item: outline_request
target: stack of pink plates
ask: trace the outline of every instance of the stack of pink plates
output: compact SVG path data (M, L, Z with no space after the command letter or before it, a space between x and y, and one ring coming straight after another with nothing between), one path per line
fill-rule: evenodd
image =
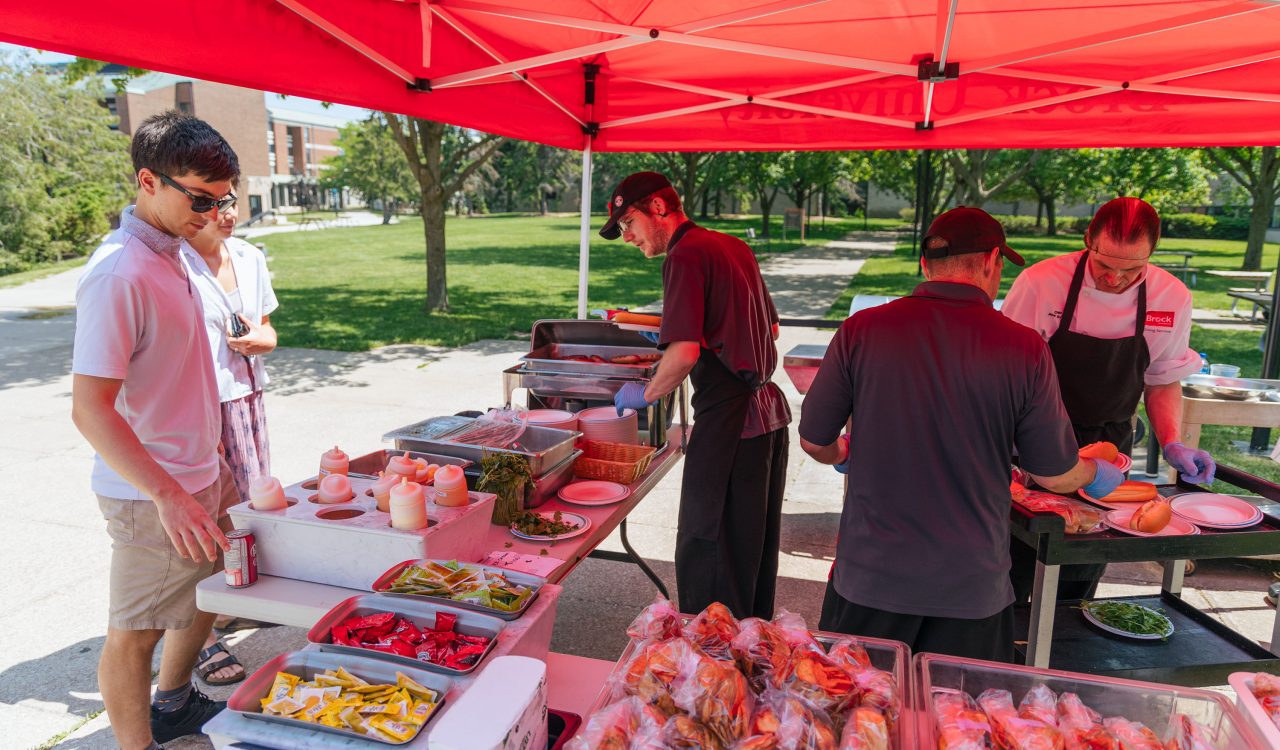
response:
M587 409L578 413L578 430L583 433L583 439L614 443L633 444L639 443L638 432L638 419L636 411L632 409L625 409L622 416L618 416L614 406Z
M527 411L527 420L528 424L549 428L567 430L576 430L578 419L576 415L569 411L550 409L535 409Z
M1171 496L1170 501L1171 509L1176 516L1203 527L1226 530L1245 528L1256 524L1263 520L1263 512L1251 503L1232 496L1206 492L1192 492Z

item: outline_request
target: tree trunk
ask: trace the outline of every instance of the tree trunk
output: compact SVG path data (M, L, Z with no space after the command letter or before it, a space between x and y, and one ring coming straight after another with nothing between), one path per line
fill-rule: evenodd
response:
M382 199L382 225L389 225L393 210L393 204L391 199L384 196Z
M1053 195L1046 198L1045 203L1048 224L1047 233L1048 236L1057 236L1056 225L1056 199Z
M777 189L775 188L771 191L766 188L758 191L758 199L760 204L762 216L762 236L766 238L770 237L770 226L771 208L777 194Z
M1036 219L1035 227L1040 227L1043 223L1043 217L1044 203L1042 198L1037 204Z
M446 209L444 197L432 186L423 186L420 212L423 220L424 236L426 247L426 284L427 292L425 309L427 313L438 311L448 311L448 302L446 276L445 241L445 213Z
M1280 169L1280 160L1275 146L1268 146L1261 149L1259 173L1255 184L1250 215L1250 223L1245 254L1241 270L1254 271L1260 270L1263 247L1266 233L1276 201L1277 173Z

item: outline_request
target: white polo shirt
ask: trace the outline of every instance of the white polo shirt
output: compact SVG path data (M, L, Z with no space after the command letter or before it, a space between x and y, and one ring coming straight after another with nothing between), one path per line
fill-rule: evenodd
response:
M254 389L261 390L268 382L262 356L249 357L253 367L253 378L251 382L245 358L227 346L229 319L236 312L252 321L259 322L278 307L263 254L254 245L235 237L225 241L238 287L231 292L226 292L198 252L184 239L181 243L181 251L191 272L192 282L202 299L206 335L210 344L220 401L227 402L250 395Z
M125 210L120 227L95 252L76 290L77 314L72 373L123 380L115 406L133 430L150 456L188 492L198 492L216 481L219 469L217 447L221 426L219 404L199 296L189 282L179 254L178 241L134 216L132 206ZM94 493L118 499L149 500L96 455L91 483Z
M1147 288L1147 310L1144 334L1151 360L1143 378L1146 385L1162 385L1175 382L1200 370L1200 356L1188 346L1191 326L1192 296L1184 284L1162 268L1148 264L1145 273ZM1011 319L1036 330L1047 342L1058 329L1072 278L1084 250L1043 260L1027 268L1015 280L1000 311ZM1070 331L1102 339L1131 337L1135 330L1138 282L1118 295L1100 291L1086 268Z

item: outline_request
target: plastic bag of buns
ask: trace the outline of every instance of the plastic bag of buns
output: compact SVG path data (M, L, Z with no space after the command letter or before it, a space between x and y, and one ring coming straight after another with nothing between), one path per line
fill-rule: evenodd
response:
M740 670L747 677L753 692L760 693L770 684L777 684L777 676L784 668L791 651L782 631L770 621L754 618L746 618L740 622L740 631L729 646Z
M1087 534L1102 530L1103 511L1080 501L1051 493L1039 491L1028 491L1023 499L1019 500L1019 504L1031 511L1040 512L1051 512L1063 517L1065 525L1065 534Z
M626 697L594 713L582 728L566 746L567 750L661 750L664 746L662 739L662 730L666 721L665 717L636 697Z

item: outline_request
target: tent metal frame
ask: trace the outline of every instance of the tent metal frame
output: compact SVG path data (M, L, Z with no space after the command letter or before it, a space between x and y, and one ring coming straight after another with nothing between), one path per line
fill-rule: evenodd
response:
M1280 58L1278 49L1126 81L1108 80L1015 67L1088 49L1280 8L1277 0L1245 0L970 61L958 66L949 59L959 0L937 0L934 58L916 62L897 62L704 36L704 32L824 4L831 0L779 0L662 29L620 22L588 19L476 0L416 0L421 7L424 67L429 62L432 18L437 18L494 62L490 64L425 81L300 0L275 0L311 24L420 91L521 81L584 132L583 143L578 317L586 317L592 174L592 140L601 129L613 129L747 104L885 126L928 130L998 117L1032 109L1097 97L1123 90L1172 95L1274 103L1280 103L1280 94L1177 85L1170 82ZM533 77L532 70L572 60L594 61L601 54L656 43L677 44L861 72L770 92L736 92L682 82L609 73L610 78L707 97L711 101L597 122L594 117L595 66L591 64L582 116L556 97ZM923 88L924 113L920 122L848 111L791 101L789 97L896 76L919 80ZM1081 87L1077 90L952 117L934 118L934 100L940 84L977 74ZM458 14L478 14L616 36L610 39L517 59L506 58Z

